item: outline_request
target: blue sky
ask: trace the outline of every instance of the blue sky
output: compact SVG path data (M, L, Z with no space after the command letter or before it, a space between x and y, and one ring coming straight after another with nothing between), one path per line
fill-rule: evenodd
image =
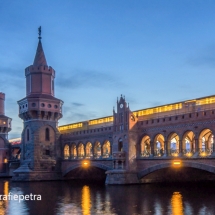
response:
M215 94L214 80L215 74L215 1L211 0L163 0L155 1L98 0L84 1L80 0L48 1L11 0L0 2L0 67L1 81L0 90L6 94L6 115L13 118L10 137L19 137L23 128L22 120L18 118L18 108L17 101L25 97L25 80L24 69L33 63L38 41L37 28L42 25L42 42L48 64L56 70L55 86L55 96L64 101L63 111L64 117L59 121L59 125L111 115L117 99L121 94L125 95L127 101L130 105L131 110L134 110Z

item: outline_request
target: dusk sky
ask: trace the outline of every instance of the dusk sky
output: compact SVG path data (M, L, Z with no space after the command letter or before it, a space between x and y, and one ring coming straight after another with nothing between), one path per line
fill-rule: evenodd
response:
M38 41L38 27L42 25L42 43L48 64L56 70L55 87L55 96L64 101L63 110L63 118L59 121L60 125L112 115L113 106L116 106L117 97L123 94L132 110L136 110L215 94L215 0L153 0L131 1L121 0L98 0L84 1L61 0L47 1L12 0L0 2L0 92L6 93L5 114L13 119L12 124L12 130L9 137L20 137L23 126L22 120L18 116L18 108L17 101L26 97L24 68L33 64Z

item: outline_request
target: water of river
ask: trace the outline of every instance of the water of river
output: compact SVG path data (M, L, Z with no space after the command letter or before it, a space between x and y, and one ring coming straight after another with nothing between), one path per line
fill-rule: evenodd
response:
M112 215L192 215L215 215L215 183L204 183L206 182L191 184L192 183L174 184L154 184L111 186L106 186L102 183L94 183L67 181L35 182L12 182L3 178L0 182L0 214L19 215L39 215L37 214L46 215L65 215L69 214L80 215L95 215L99 214ZM38 195L28 197L36 200L14 200L15 194L19 198L23 198L23 195L30 195L28 194ZM41 201L39 199L41 195Z

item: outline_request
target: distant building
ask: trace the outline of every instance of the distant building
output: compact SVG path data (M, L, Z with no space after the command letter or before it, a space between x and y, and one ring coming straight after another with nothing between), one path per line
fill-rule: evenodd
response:
M12 119L6 116L5 115L5 108L4 104L5 98L5 94L1 92L0 93L0 176L7 176L8 172L8 162L10 154L10 146L8 140L8 133L11 129L11 123Z

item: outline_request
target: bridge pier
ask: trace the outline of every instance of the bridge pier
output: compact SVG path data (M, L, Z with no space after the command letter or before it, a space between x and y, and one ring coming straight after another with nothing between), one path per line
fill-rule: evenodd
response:
M136 184L140 183L136 172L131 172L124 170L110 170L106 171L106 175L107 173L105 184L109 185L120 184Z

